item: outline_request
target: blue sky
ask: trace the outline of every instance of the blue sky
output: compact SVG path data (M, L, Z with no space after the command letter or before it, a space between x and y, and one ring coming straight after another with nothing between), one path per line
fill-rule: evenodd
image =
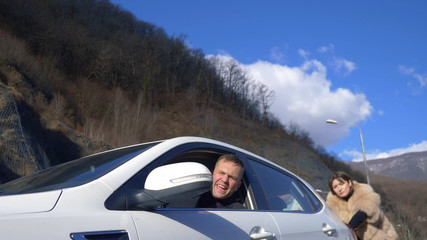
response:
M114 0L112 2L131 12L139 19L163 28L169 36L185 35L189 47L202 50L205 54L234 59L248 72L254 81L263 83L275 92L275 100L270 110L285 124L293 121L309 132L312 139L318 144L347 161L358 161L363 158L358 125L362 131L367 159L393 156L414 151L427 151L427 65L427 1L420 0L354 1L327 1L307 0L293 1L283 0L259 1L247 0L243 1L159 0L154 1L128 0ZM338 120L338 125L326 124L326 119Z

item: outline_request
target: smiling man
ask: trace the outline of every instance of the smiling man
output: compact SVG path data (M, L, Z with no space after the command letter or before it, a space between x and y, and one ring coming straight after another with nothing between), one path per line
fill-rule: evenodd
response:
M234 195L237 189L241 186L242 182L241 181L244 171L243 163L236 155L232 154L223 155L218 159L213 172L213 179L212 190L206 193L201 196L198 202L197 207L202 208L220 208L243 209L245 208L242 203L238 201Z

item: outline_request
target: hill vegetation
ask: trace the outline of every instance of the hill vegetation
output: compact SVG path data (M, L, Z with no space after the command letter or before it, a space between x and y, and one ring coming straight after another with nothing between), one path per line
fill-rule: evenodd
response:
M346 170L358 181L364 182L364 175L315 144L306 132L294 123L283 125L269 110L275 93L262 84L258 84L234 61L205 56L202 50L186 47L184 36L167 36L163 29L135 18L132 14L105 0L18 0L14 1L0 0L0 113L0 180L4 182L35 171L92 153L125 145L185 135L201 136L220 140L249 150L282 165L305 179L316 188L327 190L327 179L332 170ZM406 239L407 232L411 232L411 239L425 239L427 234L418 216L427 216L422 207L427 205L427 194L417 195L426 189L426 182L404 181L376 176L373 180L373 187L382 194L385 212L395 224L399 223L401 227L396 227L402 239ZM30 157L20 154L23 148L30 152ZM416 212L409 206L420 206ZM17 111L4 111L6 107Z

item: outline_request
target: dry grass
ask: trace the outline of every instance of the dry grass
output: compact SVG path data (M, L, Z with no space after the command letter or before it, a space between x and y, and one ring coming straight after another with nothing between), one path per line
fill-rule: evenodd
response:
M427 182L423 181L405 180L373 175L371 178L373 187L381 193L384 209L387 215L394 224L395 227L399 234L400 238L398 239L427 239L427 231L426 227L427 221Z

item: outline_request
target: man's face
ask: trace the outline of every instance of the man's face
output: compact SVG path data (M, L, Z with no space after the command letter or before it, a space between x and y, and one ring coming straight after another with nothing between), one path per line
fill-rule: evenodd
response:
M222 159L217 164L213 172L213 177L212 194L214 198L219 199L225 199L229 197L240 187L241 183L241 179L240 171L242 171L241 166L237 165L233 162Z

